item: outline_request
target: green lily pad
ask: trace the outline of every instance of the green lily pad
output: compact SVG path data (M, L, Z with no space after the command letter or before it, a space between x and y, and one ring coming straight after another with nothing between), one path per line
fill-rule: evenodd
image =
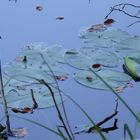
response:
M6 98L8 107L17 108L23 108L27 107L32 108L33 106L33 100L31 96L31 93L29 89L27 89L23 91L18 90L14 91L15 90L8 92L10 93L6 94ZM40 92L37 92L35 88L34 91L34 96L36 103L37 101L38 107L39 108L46 108L54 106L54 102L53 101L52 96L48 90L44 88L45 89L41 89ZM55 99L57 103L58 104L62 103L60 96L58 92L54 92ZM62 94L63 102L67 97L65 95L61 93ZM42 85L39 86L42 87Z
M66 52L64 57L66 62L70 65L76 68L85 70L89 69L90 65L92 65L93 62L92 61L88 56L82 53L76 49L72 49Z
M117 56L121 59L122 59L127 56L130 57L139 57L140 55L140 51L135 49L127 48L122 48L124 47L120 48L116 49L118 48L116 48L115 52Z
M83 39L85 39L83 40L87 43L91 43L94 44L94 47L100 47L104 48L104 47L106 48L114 46L114 44L118 43L125 39L127 39L131 37L130 34L129 34L126 32L119 29L109 28L107 30L100 32L91 32L87 29L89 28L84 27L86 28L83 28L79 34L79 37Z
M36 64L37 61L39 64L39 62L43 63L44 62L43 58L44 59L46 60L48 64L53 64L57 62L65 63L64 59L63 59L65 51L65 49L60 45L56 45L58 44L50 46L44 47L43 47L40 45L31 45L25 48L25 50L23 47L23 55L26 56L27 56L28 64L29 62L31 66L32 63L32 65Z
M59 62L64 63L63 58L64 53L64 49L59 45L55 45L47 47L42 47L42 44L38 43L40 44L30 44L30 45L23 48L23 53L22 51L23 56L17 58L12 62L11 62L3 67L4 90L7 102L9 107L21 108L28 107L32 107L33 105L33 101L31 94L31 89L33 89L34 93L35 100L37 101L39 108L43 108L50 107L54 105L51 94L47 87L40 83L39 84L39 80L43 80L52 88L57 104L63 103L62 102L56 83L56 79L63 80L67 79L67 74L68 74L64 68L56 63ZM63 102L66 98L67 97L65 95L61 93L63 98ZM52 87L55 86L56 88Z
M121 48L131 49L135 50L140 51L140 36L133 36L135 37L131 37L127 39L123 40L117 45L116 49L123 49Z
M138 79L140 79L140 57L137 58L133 57L125 57L124 60L124 64L127 71L133 76Z
M66 62L70 65L76 68L80 69L87 70L94 64L99 64L106 67L116 67L118 64L119 59L118 58L114 53L111 53L106 51L106 52L102 50L94 49L93 47L89 48L90 47L83 47L85 48L80 48L80 50L74 49L70 50L66 52L64 57Z
M111 70L103 69L97 72L97 74L103 78L112 88L118 92L120 92L125 88L127 87L127 84L132 78L126 74L122 72ZM82 72L77 72L74 76L75 80L79 83L88 87L96 89L109 90L109 89L95 74L91 71L80 71Z

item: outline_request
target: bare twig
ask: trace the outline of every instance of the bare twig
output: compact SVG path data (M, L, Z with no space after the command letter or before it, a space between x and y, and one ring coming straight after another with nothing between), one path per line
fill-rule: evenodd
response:
M111 119L115 116L117 115L118 111L115 112L111 115L107 117L103 120L95 125L99 128L100 128L101 132L102 130L102 128L100 126ZM91 126L87 132L89 133L95 130L96 130L95 126L92 127ZM109 128L110 128L110 127L109 126ZM107 131L107 128L106 129ZM103 130L104 130L104 129L103 128ZM108 130L109 132L109 129Z
M38 108L38 104L36 100L35 99L33 91L33 89L31 89L31 95L33 103L33 107L32 108L33 110Z
M118 119L115 119L114 121L114 125L111 127L102 128L101 125L102 125L110 120L115 116L118 114L118 109L117 111L118 107L118 99L114 101L116 101L116 104L114 113L104 119L93 126L89 127L91 128L86 129L86 128L76 132L74 134L86 133L99 132L99 131L109 133L107 132L112 131L118 129L117 124Z
M118 119L115 119L114 121L114 125L111 127L105 128L101 128L101 131L104 132L108 133L109 131L113 131L119 128L117 126Z
M123 13L128 16L132 18L139 19L126 27L129 27L135 24L140 22L140 6L134 5L135 4L125 3L119 3L121 4L114 5L114 6L110 8L110 11L105 17L106 20L114 11L117 11ZM136 8L135 9L137 12L133 14L134 13L130 14L132 13L126 11L126 8L128 8L128 6L132 8Z
M132 25L136 24L140 22L140 20L138 20L128 25L127 27L134 26Z

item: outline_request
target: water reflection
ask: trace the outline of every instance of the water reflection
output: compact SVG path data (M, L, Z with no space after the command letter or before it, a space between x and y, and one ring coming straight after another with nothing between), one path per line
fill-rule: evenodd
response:
M23 1L19 0L16 4L5 0L0 2L0 10L1 24L0 29L1 41L0 39L1 49L0 47L2 63L3 64L10 61L20 54L21 47L22 47L29 43L41 41L51 44L57 43L62 45L66 48L77 48L83 46L83 43L81 43L77 36L78 32L82 26L92 25L103 22L106 15L109 11L109 7L123 1L115 1L109 0L104 2L102 1L90 1L90 5L87 0L80 1L82 0L73 1L75 0L66 1L62 0L58 1L51 0L38 2L34 0L30 1ZM89 89L75 83L71 77L64 83L60 83L60 86L88 112L95 122L97 122L112 113L112 110L114 110L114 102L115 96L108 91L101 91ZM30 129L30 133L27 137L23 138L28 140L33 139L38 139L39 136L42 140L45 137L50 140L59 140L59 137L55 136L51 133L34 125L19 119L11 117L11 123L12 127L19 127L24 126ZM135 120L127 109L119 101L118 127L120 128L115 131L104 135L109 139L121 139L123 136L123 124L126 123L130 126L132 131ZM23 117L31 119L46 125L56 130L56 125L60 123L54 108L44 110L39 110L34 113L34 115L26 114ZM80 110L76 108L74 104L68 99L65 103L67 114L70 121L71 126L73 127L77 124L89 124L89 122ZM134 83L134 89L127 89L121 96L136 112L139 111L139 96L138 92L140 89L139 83ZM130 28L126 28L126 24L134 22L132 20L120 14L112 15L116 22L113 26L119 28L126 30L132 34L139 34L139 25L136 25ZM97 140L100 139L99 135L91 134L83 134L75 136L77 140L93 139L93 138ZM43 11L38 12L34 9L38 5L43 6ZM60 16L61 14L64 19L63 22L59 22L55 19ZM108 122L104 127L112 126L112 122ZM68 67L70 72L74 73L76 71ZM128 0L127 3L132 1ZM3 110L1 105L1 111ZM14 138L8 138L11 139L16 139ZM137 4L137 1L134 2Z

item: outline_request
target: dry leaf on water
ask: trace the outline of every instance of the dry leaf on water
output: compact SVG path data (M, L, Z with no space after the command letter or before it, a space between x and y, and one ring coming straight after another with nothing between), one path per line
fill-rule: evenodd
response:
M110 25L116 21L113 19L108 19L104 21L104 25Z
M63 17L56 17L57 20L63 20L65 18Z
M38 11L42 11L43 9L43 7L41 6L36 6L36 10Z
M90 32L99 32L104 31L108 28L103 24L95 24L97 25L93 25L87 30Z
M27 107L23 108L24 109L20 108L12 108L11 110L15 113L23 113L21 114L28 113L32 113L33 110L31 108Z

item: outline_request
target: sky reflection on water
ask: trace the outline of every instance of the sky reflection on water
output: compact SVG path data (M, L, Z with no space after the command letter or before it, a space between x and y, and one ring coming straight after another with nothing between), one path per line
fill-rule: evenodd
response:
M117 0L114 2L111 0L102 1L100 0L91 0L91 3L89 5L88 0L67 0L69 1L61 0L39 0L41 1L33 0L20 0L16 3L5 0L1 0L0 5L0 35L2 38L0 41L0 56L3 64L4 64L12 60L17 56L20 55L21 50L26 44L34 42L45 42L50 45L53 44L58 44L62 45L66 48L76 48L81 47L84 45L81 40L77 36L79 31L81 27L94 24L102 23L109 10L111 6L122 2L121 0ZM92 116L94 121L96 122L100 121L109 115L113 113L115 104L115 96L108 91L102 91L90 89L85 87L78 84L73 81L72 76L64 83L60 83L60 87L73 98ZM29 123L19 119L11 118L11 122L13 127L25 127L29 128L29 135L22 140L37 140L38 138L42 140L59 140L59 138L45 130ZM119 111L120 111L118 115L119 121L118 123L119 129L115 131L104 135L110 140L120 140L123 136L123 125L126 121L133 128L135 120L126 108L119 102ZM40 122L50 127L54 127L59 124L58 118L56 117L56 113L53 107L49 109L36 111L33 115L28 114L23 116ZM71 126L73 127L78 124L88 124L89 122L83 114L72 104L70 100L67 100L65 103ZM135 83L133 88L125 90L126 91L120 95L122 96L136 112L139 111L139 100L140 96L139 94L140 88L139 83ZM115 27L120 28L127 31L132 34L139 34L139 24L134 25L130 28L125 28L129 23L133 22L133 18L129 18L122 14L116 13L111 15L111 18L113 18L117 21L114 25ZM82 134L76 136L77 140L83 140L87 139L89 140L96 139L96 140L100 139L99 135L95 134ZM44 9L41 11L36 11L36 6L41 5ZM55 20L58 16L62 16L65 18L62 20ZM134 0L133 3L139 4L137 0ZM107 123L107 126L112 124L113 121ZM69 71L73 72L73 71L68 66ZM131 0L128 0L124 2L131 2ZM10 140L14 140L14 138L9 138Z

